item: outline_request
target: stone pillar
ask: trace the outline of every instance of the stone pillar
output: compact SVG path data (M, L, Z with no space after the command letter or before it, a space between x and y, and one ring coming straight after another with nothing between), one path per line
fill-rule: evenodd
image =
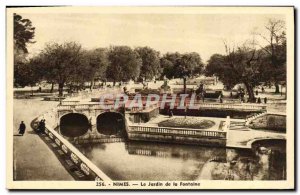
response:
M224 130L227 131L229 130L230 126L230 116L227 116L225 123L225 127Z

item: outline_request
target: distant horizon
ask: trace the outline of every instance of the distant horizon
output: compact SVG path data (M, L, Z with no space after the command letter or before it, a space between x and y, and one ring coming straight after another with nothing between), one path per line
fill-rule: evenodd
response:
M34 41L37 43L28 44L29 55L31 56L36 54L44 48L46 43L53 42L61 43L69 41L74 41L81 44L86 49L105 48L124 45L134 48L147 46L159 51L161 55L170 52L177 52L181 53L194 52L199 53L204 64L214 53L225 54L224 39L231 44L238 45L252 38L251 33L254 31L265 32L264 27L269 18L285 19L281 15L261 14L100 14L78 13L26 13L18 12L23 18L30 19L34 27L36 27ZM267 44L260 39L262 46Z

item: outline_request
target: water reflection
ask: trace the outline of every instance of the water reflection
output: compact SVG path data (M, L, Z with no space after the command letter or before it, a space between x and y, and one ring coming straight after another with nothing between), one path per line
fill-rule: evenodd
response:
M114 180L205 180L203 179L212 180L281 180L286 178L286 159L285 150L281 148L273 149L266 148L262 151L253 152L251 151L221 148L183 145L142 142L134 142L130 141L125 143L110 143L82 145L77 146L80 151L110 177Z

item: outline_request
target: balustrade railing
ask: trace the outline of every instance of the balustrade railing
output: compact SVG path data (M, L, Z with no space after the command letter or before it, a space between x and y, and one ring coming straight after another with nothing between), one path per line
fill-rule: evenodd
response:
M46 126L45 133L65 154L66 155L70 156L70 158L76 166L78 166L83 173L88 176L92 177L97 181L101 180L102 181L111 181L111 179L97 167L88 159L76 148L65 139L53 129L47 125Z
M208 130L196 129L184 129L180 128L162 127L156 127L146 126L134 125L130 125L129 128L129 133L132 132L140 132L151 133L164 134L183 135L192 135L202 137L209 137L226 138L227 132L219 131Z
M200 109L225 109L246 110L251 110L262 111L266 110L266 106L262 105L239 104L225 104L217 103L219 104L203 103L195 103L194 105ZM96 109L105 109L105 106L109 106L109 105L113 108L114 108L114 104L103 104L97 103L81 104L73 102L69 104L68 105L68 100L67 102L62 104L58 106L58 110L71 110L75 109L75 110ZM143 105L143 107L135 107L137 106L130 108L126 107L127 110L134 111L142 111L142 110L155 108L160 106L160 102L157 103L148 105L149 106ZM189 106L189 104L186 105Z

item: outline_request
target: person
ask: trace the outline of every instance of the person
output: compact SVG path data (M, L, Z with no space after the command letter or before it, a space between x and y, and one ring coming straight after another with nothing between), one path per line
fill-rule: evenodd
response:
M262 93L264 93L265 89L264 91L264 87L262 87L261 91L262 89Z
M26 128L26 124L25 126L24 121L21 121L21 123L19 127L19 134L21 134L23 136L25 132Z
M40 133L44 133L45 131L45 119L42 119L39 124L39 131Z
M45 127L46 129L45 124L45 118L42 123L42 133L45 133Z
M170 118L173 117L173 113L171 109L169 111L169 116Z
M257 102L259 105L261 102L261 98L259 96Z
M127 87L125 85L123 88L124 93L127 94Z
M220 94L220 98L223 98L223 93L221 92Z
M44 120L40 120L38 124L37 131L38 133L41 132L42 125L42 121Z
M264 97L264 103L267 104L267 97Z
M258 90L256 90L256 97L258 94Z
M233 96L232 90L230 93L230 98L234 97Z

